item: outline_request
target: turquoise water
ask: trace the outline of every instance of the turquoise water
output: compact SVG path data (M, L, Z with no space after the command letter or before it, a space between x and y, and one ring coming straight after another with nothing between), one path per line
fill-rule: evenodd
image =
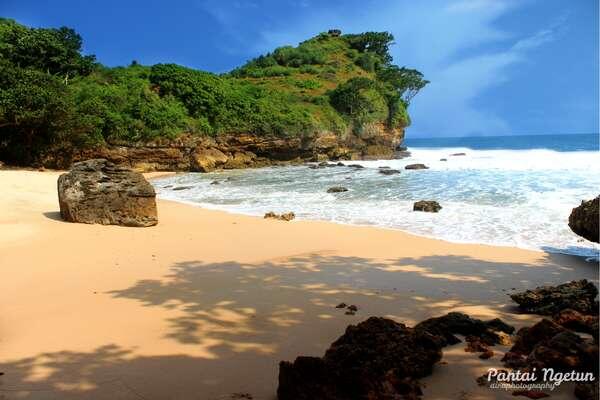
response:
M598 257L598 247L574 235L567 226L568 213L583 200L597 196L600 191L600 161L597 138L592 135L575 135L571 137L550 136L504 137L500 138L420 139L406 140L413 157L398 160L360 161L364 169L341 167L314 169L302 166L227 171L204 174L190 173L154 181L159 197L186 202L204 207L260 216L269 211L281 212L294 211L299 219L322 220L351 224L380 226L450 241L512 246L591 257ZM422 199L437 200L444 207L438 214L412 212L412 202ZM381 165L402 170L402 174L385 176L377 171ZM404 166L411 163L423 163L429 166L429 170L404 170ZM347 187L347 192L334 194L326 193L327 188L339 185ZM172 191L174 185L192 186L190 190ZM463 151L466 156L450 156ZM218 180L220 185L210 185L213 180Z

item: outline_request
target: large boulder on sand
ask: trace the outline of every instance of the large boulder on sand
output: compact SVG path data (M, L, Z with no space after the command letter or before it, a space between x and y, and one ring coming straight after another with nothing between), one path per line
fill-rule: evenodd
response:
M569 226L574 233L585 238L586 239L598 243L599 241L599 222L600 216L599 209L600 195L594 199L587 201L582 201L581 205L573 209L569 217Z
M61 216L66 221L92 224L117 225L141 227L156 225L158 221L154 188L142 175L127 168L118 166L104 159L93 159L74 164L69 172L58 176L58 194Z

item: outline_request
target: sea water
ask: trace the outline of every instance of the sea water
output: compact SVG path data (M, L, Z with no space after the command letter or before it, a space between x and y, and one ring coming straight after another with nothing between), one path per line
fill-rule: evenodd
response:
M159 197L232 212L260 216L269 211L282 212L294 211L298 219L331 221L339 223L378 226L451 241L510 246L571 254L598 259L598 246L575 235L567 225L569 213L584 199L590 199L600 194L600 158L597 135L548 135L544 136L525 136L407 139L406 144L413 156L405 159L349 162L344 164L361 164L364 169L345 167L310 169L307 165L240 170L209 173L188 173L153 181ZM412 205L417 200L437 200L443 207L439 213L413 212ZM378 169L383 166L401 170L399 175L382 175ZM405 165L424 162L429 170L404 170ZM345 186L349 191L341 193L326 193L331 186ZM175 186L192 186L185 190L173 191ZM456 153L465 153L465 156L452 156Z

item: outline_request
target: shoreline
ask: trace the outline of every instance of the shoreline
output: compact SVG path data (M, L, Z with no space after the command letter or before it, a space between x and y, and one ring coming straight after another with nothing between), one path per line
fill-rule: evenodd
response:
M291 223L304 222L311 222L331 224L359 228L367 228L397 232L400 232L407 235L425 239L444 242L449 244L466 245L473 245L497 248L517 249L549 254L554 254L566 256L581 260L587 263L598 263L598 258L556 251L557 252L548 251L540 248L528 247L521 247L513 245L503 244L493 244L471 241L450 240L446 239L408 231L403 229L376 225L360 224L355 224L347 222L313 219L304 219L296 217ZM157 197L158 200L176 203L209 211L220 212L233 215L237 215L261 219L264 218L257 214L244 213L230 210L217 208L213 208L205 204L201 204L179 199L175 200L166 198L161 198ZM163 177L147 178L148 180L159 179Z
M5 274L0 287L0 366L0 388L7 399L97 399L174 398L231 399L234 393L250 393L254 399L273 400L277 384L278 362L302 355L320 355L347 327L373 315L386 316L411 326L423 319L458 310L483 320L499 317L518 328L538 320L540 316L519 314L507 295L513 291L586 278L598 283L598 267L571 256L487 245L457 244L437 239L428 239L396 230L313 221L283 222L190 206L158 198L159 225L147 229L66 223L57 215L56 172L0 172L0 206L6 212L0 216L0 264ZM445 364L437 365L432 376L426 378L425 398L458 398L458 393L467 392L473 399L512 398L511 393L499 393L478 387L474 379L491 366L500 367L501 353L489 360L480 360L458 345L443 352ZM334 307L341 302L358 305L358 313L350 317ZM571 391L561 388L552 398L572 398Z

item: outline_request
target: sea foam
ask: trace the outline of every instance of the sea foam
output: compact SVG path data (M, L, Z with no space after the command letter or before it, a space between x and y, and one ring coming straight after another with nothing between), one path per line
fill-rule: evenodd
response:
M348 224L369 225L402 230L416 234L450 241L512 246L578 255L598 259L598 246L578 237L567 226L569 212L583 200L597 196L600 186L600 162L598 153L590 151L560 152L549 150L476 150L464 148L412 148L412 157L406 159L350 162L345 164L362 164L364 169L341 167L310 169L306 166L280 167L228 171L203 174L184 174L154 181L159 197L232 212L260 216L269 211L281 212L294 211L299 219L322 220ZM437 200L444 208L437 214L411 211L413 202L422 199ZM382 166L401 169L402 174L383 176L377 169ZM403 169L405 165L424 162L431 169L411 171ZM350 191L341 193L325 193L330 186L346 186ZM192 186L189 190L173 191L172 185ZM213 180L220 181L219 185L210 185ZM467 153L463 156L451 156L455 153Z

